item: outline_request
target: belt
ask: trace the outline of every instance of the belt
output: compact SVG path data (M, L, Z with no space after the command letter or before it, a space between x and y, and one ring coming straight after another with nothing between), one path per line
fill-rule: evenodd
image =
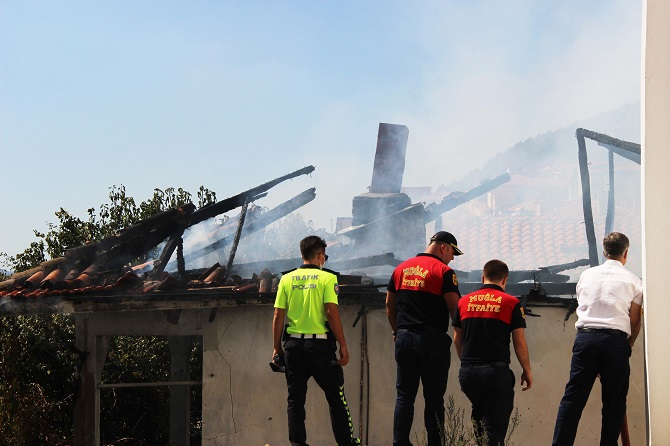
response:
M300 334L296 333L294 334L290 334L291 339L292 338L307 339L327 339L327 334Z
M498 362L484 363L462 364L462 367L477 368L501 367L509 367L509 363L501 361L496 361Z
M406 330L411 332L420 333L446 333L447 331L446 329L433 326L429 325L424 325L420 326L399 327L398 330Z
M578 328L577 331L579 333L605 334L614 335L624 335L628 337L628 334L622 331L617 329L597 328Z

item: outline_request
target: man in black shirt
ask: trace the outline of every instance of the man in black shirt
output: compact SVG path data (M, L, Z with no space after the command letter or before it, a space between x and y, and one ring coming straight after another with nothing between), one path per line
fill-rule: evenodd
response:
M510 359L510 334L512 338L516 355L522 368L521 385L525 385L522 390L528 390L532 384L532 377L529 356L524 331L526 325L523 310L518 299L504 292L509 272L507 265L499 260L490 260L484 267L482 279L484 285L477 291L462 297L459 301L452 324L455 328L454 343L461 362L459 373L459 380L462 390L472 403L472 419L477 431L483 429L487 436L489 446L504 445L509 420L513 409L515 376L509 367Z
M425 403L424 418L428 446L441 446L444 433L444 399L450 362L450 351L451 339L448 334L450 316L453 312L460 296L457 275L448 265L455 257L462 254L453 235L443 230L432 236L425 251L397 266L388 285L386 301L387 315L395 341L395 357L397 365L396 389L397 393L394 415L394 446L412 446L410 436L414 414L414 403L421 382Z

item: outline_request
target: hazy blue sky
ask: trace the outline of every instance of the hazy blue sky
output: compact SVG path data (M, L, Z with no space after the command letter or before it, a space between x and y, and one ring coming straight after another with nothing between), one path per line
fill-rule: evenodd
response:
M308 188L317 187L317 199L300 212L327 230L336 216L350 216L352 196L368 191L379 122L406 124L410 130L404 184L411 186L448 184L514 143L550 130L554 130L640 99L641 3L629 0L519 1L342 1L112 1L92 2L0 1L0 135L2 172L0 178L0 251L16 255L34 239L32 229L44 230L60 206L84 219L86 209L106 202L110 186L123 184L138 201L149 198L154 188L182 187L194 193L201 184L216 191L221 199L311 164L317 167L313 174L274 188L258 205L273 206Z

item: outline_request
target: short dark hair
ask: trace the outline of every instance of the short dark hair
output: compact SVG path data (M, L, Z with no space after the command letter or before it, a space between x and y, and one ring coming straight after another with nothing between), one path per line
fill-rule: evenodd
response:
M604 237L603 242L604 255L608 258L620 258L629 247L629 239L624 234L617 232L613 232Z
M484 278L490 281L495 282L500 282L509 275L509 269L507 265L503 262L499 260L496 259L488 261L484 266L483 271Z
M326 250L327 244L324 239L318 236L308 236L301 240L300 245L300 250L302 258L306 260L312 258L318 254L320 250Z

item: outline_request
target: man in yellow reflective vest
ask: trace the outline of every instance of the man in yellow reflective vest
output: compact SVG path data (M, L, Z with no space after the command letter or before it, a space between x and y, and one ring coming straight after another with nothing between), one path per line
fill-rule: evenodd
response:
M308 379L313 377L326 396L329 406L333 432L338 445L358 445L359 441L353 435L353 425L344 392L344 378L342 366L348 364L349 356L338 309L338 283L336 273L323 269L328 257L325 252L327 244L324 239L317 236L309 236L300 241L300 248L303 264L297 269L284 273L278 286L273 323L273 363L277 364L283 357L285 364L285 373L288 389L287 407L289 438L291 446L306 446L305 405ZM289 319L285 334L283 334L285 316ZM336 354L339 343L339 360Z

